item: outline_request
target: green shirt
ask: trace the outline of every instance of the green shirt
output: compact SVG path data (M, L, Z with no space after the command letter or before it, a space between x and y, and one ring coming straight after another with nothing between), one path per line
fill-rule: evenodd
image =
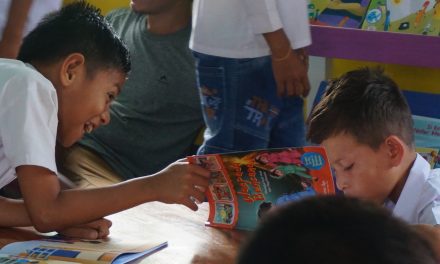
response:
M129 9L120 9L109 14L107 18L129 48L132 61L132 71L120 94L110 108L111 120L109 125L101 127L83 139L80 144L95 151L122 177L127 179L153 173L163 168L172 162L187 155L203 125L199 95L196 84L194 60L188 47L191 25L171 35L155 35L146 30L146 15L134 13Z

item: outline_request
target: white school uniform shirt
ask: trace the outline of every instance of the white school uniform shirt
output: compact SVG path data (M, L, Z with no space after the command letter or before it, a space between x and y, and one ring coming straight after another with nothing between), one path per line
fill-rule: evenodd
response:
M58 104L56 91L51 82L48 80L30 65L16 60L0 59L0 189L16 178L15 167L22 165L34 165L44 167L56 173L57 171L55 160L55 147L58 119L57 115L58 109Z
M440 169L431 170L429 163L421 156L417 153L417 157L411 169L403 189L396 204L394 204L390 201L386 202L385 206L391 209L394 215L411 224L440 224Z
M270 51L262 33L272 32L282 28L289 38L292 48L297 49L310 45L311 41L310 30L307 11L307 0L194 0L193 13L192 33L190 41L190 49L204 54L228 58L253 58L270 55Z

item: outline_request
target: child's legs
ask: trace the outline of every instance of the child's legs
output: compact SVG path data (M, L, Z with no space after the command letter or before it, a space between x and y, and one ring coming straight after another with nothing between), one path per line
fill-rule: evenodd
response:
M79 145L75 145L59 154L60 155L58 165L60 172L75 183L80 188L90 188L109 185L123 181L106 162L93 152Z
M305 145L305 123L303 109L303 99L299 97L291 97L283 100L283 106L279 116L273 128L270 141L269 147L273 148L284 147L301 147Z
M205 141L199 150L199 154L215 153L235 151L268 148L274 126L277 122L284 100L277 96L269 57L264 57L252 59L232 59L222 58L195 53L199 86L201 94L203 114L207 128L204 137ZM287 132L292 136L292 131Z

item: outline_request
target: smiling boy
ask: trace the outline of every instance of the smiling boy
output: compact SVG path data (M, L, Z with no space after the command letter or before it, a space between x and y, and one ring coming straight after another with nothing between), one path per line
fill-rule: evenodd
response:
M150 201L157 201L182 204L193 210L198 210L195 201L204 201L204 188L208 185L209 171L195 165L190 165L184 161L177 161L158 173L108 187L85 190L77 189L62 191L57 176L57 168L55 162L55 148L56 142L65 147L70 146L89 132L109 122L109 106L113 99L118 95L130 69L129 53L125 46L108 25L100 14L98 10L82 1L78 1L47 17L25 38L18 57L20 61L0 59L0 189L17 177L24 200L14 200L0 197L0 226L33 226L41 232L58 231L64 234L94 239L104 237L108 234L111 223L101 217Z
M396 84L379 70L364 68L347 73L330 83L323 97L311 113L308 121L309 125L308 138L314 143L323 145L327 150L330 162L335 170L337 185L347 196L356 197L382 204L391 209L395 215L412 224L440 224L440 170L431 170L429 164L419 155L415 151L412 117L407 102Z

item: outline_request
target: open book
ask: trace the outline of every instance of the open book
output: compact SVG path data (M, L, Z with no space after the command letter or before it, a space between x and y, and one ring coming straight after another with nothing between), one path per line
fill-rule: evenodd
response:
M95 263L100 264L111 263L116 264L129 263L133 263L145 257L166 247L168 242L152 243L148 244L135 242L127 242L115 240L66 240L45 239L41 240L35 240L11 243L3 247L0 251L0 264L24 263L53 264L82 263Z
M313 195L322 194L335 194L335 188L328 160L324 148L316 146L310 147L271 149L221 154L198 155L187 157L192 164L198 164L210 170L211 176L207 196L210 210L207 225L216 227L233 228L251 230L255 228L260 218L272 207Z

